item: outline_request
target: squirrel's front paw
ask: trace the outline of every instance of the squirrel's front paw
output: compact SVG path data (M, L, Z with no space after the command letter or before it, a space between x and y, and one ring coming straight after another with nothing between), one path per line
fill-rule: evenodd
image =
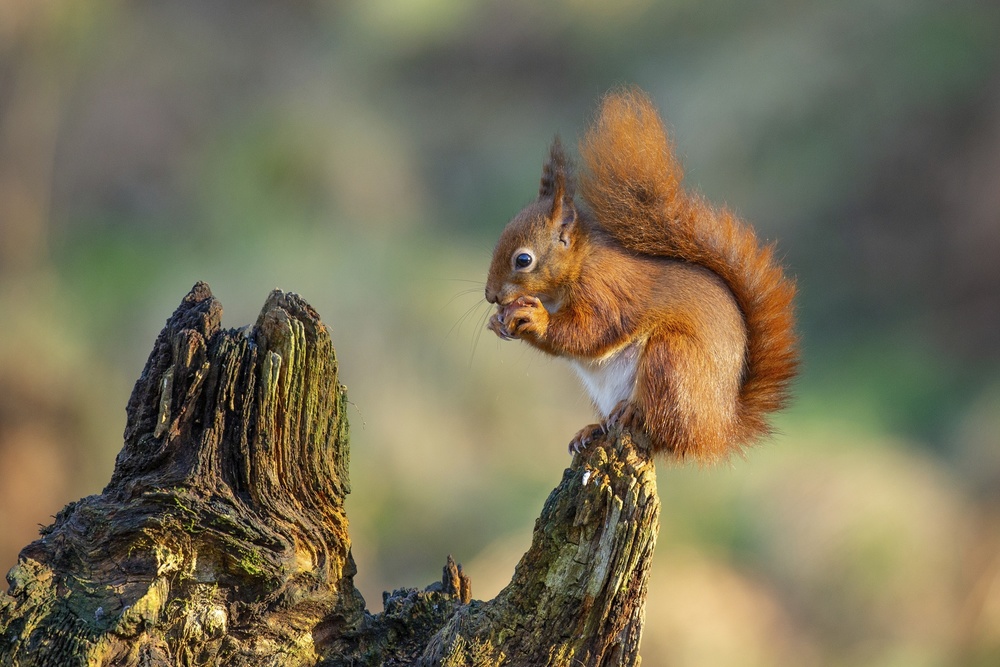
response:
M537 336L543 336L548 326L548 314L538 297L526 295L518 298L503 309L496 317L502 318L503 322L502 328L507 338L519 338L527 334L533 334Z
M493 314L488 321L487 328L503 340L512 340L515 338L507 332L503 317L503 311L501 310Z

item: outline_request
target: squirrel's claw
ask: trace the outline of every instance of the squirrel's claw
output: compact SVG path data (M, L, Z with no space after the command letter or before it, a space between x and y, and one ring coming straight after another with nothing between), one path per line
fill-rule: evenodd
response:
M636 427L639 423L639 411L635 404L628 400L620 401L609 415L601 423L588 425L579 431L570 442L568 448L570 455L574 455L584 450L595 440L608 434L612 428L620 428L630 430Z
M514 336L507 332L503 317L503 311L498 311L492 315L487 324L487 328L503 340L514 340Z
M631 400L624 400L619 402L608 416L604 423L610 426L616 426L626 430L632 430L640 423L639 416L639 410Z
M595 440L607 433L606 428L601 424L592 424L585 427L578 432L571 441L568 446L568 451L571 456L577 454L585 449Z

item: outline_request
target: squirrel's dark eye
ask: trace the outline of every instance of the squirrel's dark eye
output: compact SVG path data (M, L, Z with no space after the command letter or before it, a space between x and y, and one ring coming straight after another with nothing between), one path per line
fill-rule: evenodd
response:
M517 255L514 259L514 264L516 268L523 269L529 267L532 263L534 259L531 254L526 252L522 252Z

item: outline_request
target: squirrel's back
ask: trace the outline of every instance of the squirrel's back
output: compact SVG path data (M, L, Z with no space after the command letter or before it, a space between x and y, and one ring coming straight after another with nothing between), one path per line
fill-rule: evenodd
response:
M736 448L745 445L770 432L766 415L785 406L789 397L789 385L798 368L793 308L795 288L775 258L773 245L762 246L751 228L726 209L717 209L681 188L683 170L674 155L661 118L648 96L634 87L609 93L603 101L597 118L581 143L580 150L583 163L580 178L580 192L598 224L625 249L642 254L672 257L701 265L717 274L731 290L743 316L747 332L747 348L737 410Z

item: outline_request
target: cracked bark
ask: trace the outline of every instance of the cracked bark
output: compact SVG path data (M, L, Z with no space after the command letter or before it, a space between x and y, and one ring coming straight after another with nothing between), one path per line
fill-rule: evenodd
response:
M24 548L8 577L9 593L0 595L0 664L5 665L544 665L637 665L647 578L659 524L654 471L646 447L626 433L614 433L576 457L537 519L531 547L518 564L511 583L492 601L471 600L471 580L449 556L441 581L424 589L402 589L384 595L385 611L371 615L353 583L355 569L343 501L349 491L346 398L329 334L313 309L296 295L273 291L254 325L238 330L220 328L222 307L201 282L187 295L160 334L128 402L124 445L105 491L67 505L34 543Z

